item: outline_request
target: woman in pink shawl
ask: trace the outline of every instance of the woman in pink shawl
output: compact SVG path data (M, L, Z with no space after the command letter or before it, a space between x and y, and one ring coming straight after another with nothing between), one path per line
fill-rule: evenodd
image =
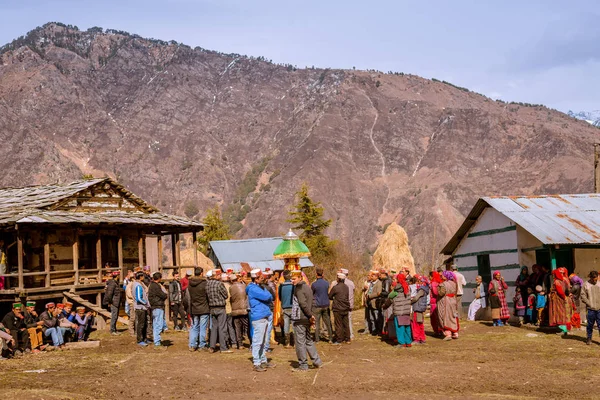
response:
M437 307L437 312L439 319L439 323L444 335L444 340L458 339L459 325L456 294L458 287L456 282L456 278L453 272L449 271L442 271L443 282L438 286Z
M442 332L439 325L439 319L437 313L437 304L438 288L442 281L440 274L436 271L432 271L430 275L431 275L431 284L430 307L430 321L434 335L440 335Z
M507 303L506 296L506 291L508 290L508 286L501 275L500 271L497 270L493 272L493 278L489 285L488 291L494 289L500 301L500 319L505 326L509 318L510 318L510 314Z

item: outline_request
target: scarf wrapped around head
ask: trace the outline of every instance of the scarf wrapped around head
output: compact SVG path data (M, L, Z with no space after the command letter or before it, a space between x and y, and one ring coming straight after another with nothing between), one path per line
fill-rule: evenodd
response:
M559 280L563 280L563 274L560 268L552 271L552 274L555 279Z
M397 286L402 286L405 295L411 294L410 293L407 281L406 283L406 278L404 274L400 273L396 276L397 282Z
M501 279L495 277L498 275L502 276L501 275L501 272L499 270L495 270L492 275L493 279L499 280Z
M572 284L578 284L581 286L583 286L584 283L582 279L575 274L571 274L570 276L570 280Z
M442 273L446 280L452 281L456 281L456 278L453 272L451 271L446 270Z
M431 282L434 283L438 283L438 284L442 283L441 277L439 273L437 271L433 271L432 273L432 277Z

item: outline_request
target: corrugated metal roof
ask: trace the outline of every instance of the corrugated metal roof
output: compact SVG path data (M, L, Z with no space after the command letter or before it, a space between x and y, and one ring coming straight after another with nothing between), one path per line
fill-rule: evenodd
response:
M600 244L600 194L575 194L573 195L519 196L485 197L479 199L466 219L458 230L442 250L442 254L452 254L486 207L492 207L533 235L544 244Z
M238 240L211 241L210 245L216 257L224 270L231 268L238 272L241 268L240 263L244 262L249 264L252 268L259 268L264 271L267 267L273 270L282 270L284 266L284 260L273 260L273 253L277 247L283 240L280 236L273 238L265 238ZM312 262L305 257L300 259L300 263L301 267L308 267L313 266Z

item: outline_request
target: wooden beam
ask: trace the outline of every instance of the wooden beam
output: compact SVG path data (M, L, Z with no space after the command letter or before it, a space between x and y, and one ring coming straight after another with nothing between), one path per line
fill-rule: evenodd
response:
M192 234L193 241L192 243L194 259L194 263L195 267L198 267L198 256L197 251L198 253L197 242L197 233L194 231Z
M172 264L173 266L177 266L176 247L176 243L175 234L171 234L171 238L172 256Z
M123 255L123 241L122 232L119 232L119 236L117 245L118 261L118 265L120 272L120 280L123 281L125 272L124 270Z
M139 266L142 267L144 266L144 253L143 249L144 247L143 240L143 236L140 232L138 243L138 252L139 262Z
M101 280L102 278L102 267L103 269L102 260L102 247L101 236L98 232L97 234L96 247L96 259L97 269L99 269L98 275L98 279Z
M74 239L72 247L73 268L75 276L75 285L79 285L79 248L78 243L79 237L78 232L76 229L74 232Z
M162 235L159 234L157 237L158 251L158 262L159 270L161 273L162 275L163 271L163 265L162 260L163 250Z
M23 245L22 234L21 232L17 232L17 249L18 271L18 288L22 290L24 287L23 271L24 267L23 262Z
M44 269L46 273L45 283L45 287L49 287L51 286L50 277L50 249L48 239L49 234L48 236L47 230L43 232L44 244Z
M181 265L181 239L180 234L176 234L175 236L176 240L176 246L175 250L176 250L175 254L176 260L176 265Z
M70 292L63 292L63 295L80 304L96 312L101 315L105 316L106 318L110 319L111 315L110 311L104 309L98 304L94 305L94 304L82 298L78 295ZM118 317L118 321L123 324L127 325L128 321L121 317ZM99 292L97 295L98 300L101 295Z

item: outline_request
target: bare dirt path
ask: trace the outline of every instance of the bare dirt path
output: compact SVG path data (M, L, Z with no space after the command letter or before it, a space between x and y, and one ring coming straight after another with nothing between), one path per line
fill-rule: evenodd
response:
M600 372L600 345L585 346L582 331L566 338L516 327L494 328L478 322L464 323L460 340L448 342L428 337L427 345L404 349L394 348L374 337L359 335L351 345L335 346L323 342L317 345L326 367L304 373L291 373L295 352L277 346L271 357L278 367L265 373L252 373L249 350L228 354L190 353L187 348L187 334L180 332L166 332L163 338L173 343L165 351L138 348L129 336L112 337L103 332L94 334L102 340L101 348L48 353L0 362L0 397L19 399L219 399L234 399L275 398L279 399L338 398L360 399L387 396L398 398L494 398L594 398L597 394L595 382ZM27 373L23 371L44 369L44 373Z

